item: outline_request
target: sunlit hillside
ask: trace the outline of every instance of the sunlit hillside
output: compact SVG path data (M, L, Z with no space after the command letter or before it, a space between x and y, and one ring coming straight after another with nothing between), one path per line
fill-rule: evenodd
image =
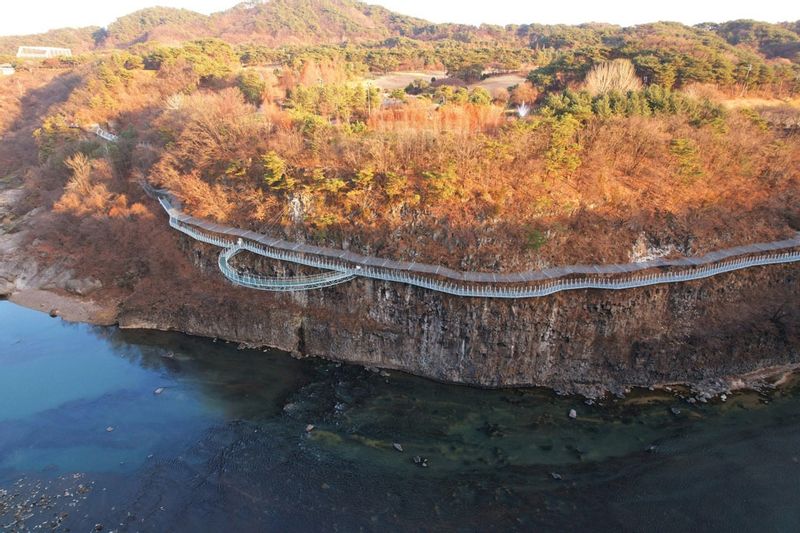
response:
M84 218L130 214L137 199L137 179L171 188L195 215L296 239L402 259L432 261L464 269L504 271L564 263L625 261L656 254L692 254L730 245L784 237L800 229L798 99L800 88L800 37L797 24L778 25L746 21L690 27L674 23L656 23L627 28L610 25L476 27L433 24L348 0L285 0L243 5L210 16L158 7L124 16L103 30L58 31L35 37L0 39L0 49L10 53L20 43L74 46L76 56L37 62L7 58L20 72L1 81L8 102L15 87L38 83L42 95L63 90L62 98L39 115L23 113L11 103L2 104L36 136L38 166L22 170L40 190L61 191L49 200L66 227ZM124 136L112 150L85 129L95 123Z

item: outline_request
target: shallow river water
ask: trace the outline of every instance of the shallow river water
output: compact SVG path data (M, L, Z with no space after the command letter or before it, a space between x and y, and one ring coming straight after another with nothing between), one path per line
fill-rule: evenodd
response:
M0 301L0 531L93 531L96 525L106 531L475 531L498 530L618 531L800 531L800 387L789 386L769 394L739 393L723 401L691 405L670 394L645 391L591 405L576 397L559 397L547 390L484 390L440 384L394 372L382 373L316 360L296 360L283 353L240 350L234 345L180 335L71 324Z

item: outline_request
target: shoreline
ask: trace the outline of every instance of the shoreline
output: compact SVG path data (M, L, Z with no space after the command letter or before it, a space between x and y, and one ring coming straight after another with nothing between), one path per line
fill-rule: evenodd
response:
M275 347L264 345L258 346L234 340L194 333L189 333L170 327L163 328L138 326L134 327L119 325L117 308L119 302L102 304L92 299L87 299L46 289L26 289L0 296L0 301L6 300L21 307L48 314L69 323L106 327L115 327L123 330L163 332L172 332L205 339L219 339L225 342L238 344L240 348L256 351L267 349L283 352L287 357L300 358L311 357L338 363L359 366L373 372L386 371L399 372L444 385L454 385L486 390L519 390L541 388L548 390L559 396L576 396L592 402L615 397L622 399L634 391L657 391L671 394L690 403L718 400L734 392L745 391L761 392L766 389L777 389L792 383L795 376L800 376L800 363L768 366L738 375L730 375L715 379L713 383L703 382L677 382L655 383L650 386L632 385L625 388L624 392L615 392L595 385L583 392L564 392L546 385L523 385L493 386L442 380L397 368L372 365L351 361L343 361L323 356L297 354Z
M104 306L92 300L86 301L76 296L60 294L54 291L43 289L27 289L2 297L17 305L33 310L48 313L53 317L57 317L71 323L82 323L97 326L117 326L116 311L112 306Z

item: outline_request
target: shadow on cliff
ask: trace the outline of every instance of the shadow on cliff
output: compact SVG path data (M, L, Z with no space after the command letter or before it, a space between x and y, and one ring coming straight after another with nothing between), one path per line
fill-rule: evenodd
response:
M14 76L23 77L20 82L23 86L37 82L34 76L47 76L53 74L52 79L37 87L27 88L18 103L19 111L17 116L5 131L0 131L0 177L37 164L37 148L33 135L34 130L40 126L44 118L49 115L53 107L66 101L74 89L79 86L82 76L72 70L55 74L47 71L20 72Z

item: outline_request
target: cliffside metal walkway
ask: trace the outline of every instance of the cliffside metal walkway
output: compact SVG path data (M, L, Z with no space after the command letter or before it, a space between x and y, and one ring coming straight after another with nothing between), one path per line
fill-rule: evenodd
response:
M385 264L389 261L365 257L360 265L352 262L352 257L335 259L310 252L308 246L272 238L249 231L218 225L186 215L174 207L167 191L153 191L169 216L170 226L198 241L223 248L219 261L220 271L233 283L260 290L281 291L307 290L335 285L359 277L402 283L458 296L494 298L521 298L540 297L567 290L588 289L621 290L665 283L675 283L701 279L727 272L758 266L800 262L800 250L792 249L800 246L800 234L793 239L721 250L699 258L660 260L624 265L576 266L531 273L504 274L461 273L460 277L450 275L451 270L418 263L410 264L404 271ZM327 272L320 275L288 278L269 278L240 272L230 265L229 260L243 250L266 257L320 269ZM494 277L484 283L469 282L469 274ZM534 274L540 280L531 283L527 274ZM676 266L680 269L653 271ZM383 266L368 264L379 260ZM553 278L549 272L558 273Z
M678 283L707 278L724 273L753 267L800 262L800 232L792 239L767 243L761 243L715 251L700 257L673 259L658 259L637 263L602 265L575 265L528 272L500 274L456 271L444 267L413 262L400 262L356 254L351 252L286 241L250 231L220 225L184 214L169 191L155 189L144 182L146 193L157 199L169 216L170 226L195 240L223 248L218 261L222 274L233 283L255 289L271 291L299 291L328 287L362 277L405 284L463 297L502 298L526 298L546 296L562 291L585 289L621 290L668 283ZM229 261L243 251L278 260L320 269L322 274L307 276L270 278L239 271ZM97 134L113 143L115 136L98 128Z
M356 275L345 272L332 271L310 276L296 276L283 278L275 277L266 277L248 273L241 273L229 264L229 260L234 256L243 251L248 251L240 238L235 245L226 249L219 255L219 267L224 276L233 283L242 286L255 289L282 292L317 289L332 286L352 280Z

